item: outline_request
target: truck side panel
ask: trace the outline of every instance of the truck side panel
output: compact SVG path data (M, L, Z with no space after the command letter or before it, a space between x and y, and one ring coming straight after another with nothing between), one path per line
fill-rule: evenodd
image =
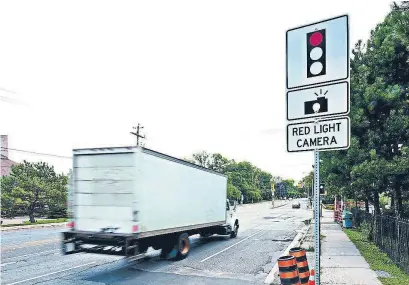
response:
M157 231L162 231L167 229L205 225L212 225L225 223L226 217L227 178L225 176L201 169L196 168L188 164L167 158L153 152L146 152L144 151L137 154L137 159L140 171L138 175L137 189L140 199L139 203L140 213L141 237L148 236L150 232Z

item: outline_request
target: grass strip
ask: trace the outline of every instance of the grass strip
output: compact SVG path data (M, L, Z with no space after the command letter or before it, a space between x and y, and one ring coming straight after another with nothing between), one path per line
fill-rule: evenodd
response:
M357 247L361 254L369 264L372 270L378 270L386 272L392 276L388 278L378 277L383 285L398 285L409 284L409 276L402 270L392 262L392 260L373 243L368 241L363 233L357 230L353 229L343 229L349 238L355 245Z
M30 223L29 221L24 221L23 223L19 224L9 224L1 225L1 227L14 227L19 226L36 225L43 224L58 223L62 223L67 222L68 219L64 218L61 218L57 219L52 219L42 220L38 220L34 223Z

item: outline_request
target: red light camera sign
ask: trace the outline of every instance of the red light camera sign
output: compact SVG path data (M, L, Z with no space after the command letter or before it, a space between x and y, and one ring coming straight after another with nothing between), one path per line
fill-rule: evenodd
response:
M288 125L287 132L287 152L293 152L319 150L325 150L344 149L349 147L349 118L338 116L348 115L350 109L349 88L349 28L348 16L345 15L288 30L286 34L286 76L287 121L295 121L315 118L316 121L296 122ZM306 134L310 130L318 130L318 126L335 124L339 128L330 136L321 136L319 132ZM305 129L306 133L302 134Z

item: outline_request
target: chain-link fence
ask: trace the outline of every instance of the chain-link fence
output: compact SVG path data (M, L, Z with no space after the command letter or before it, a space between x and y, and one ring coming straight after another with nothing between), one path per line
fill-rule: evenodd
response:
M353 209L353 221L355 226L360 228L360 229L366 236L369 240L374 242L378 247L390 257L395 264L409 274L409 220L401 219L384 215L373 215L364 211Z

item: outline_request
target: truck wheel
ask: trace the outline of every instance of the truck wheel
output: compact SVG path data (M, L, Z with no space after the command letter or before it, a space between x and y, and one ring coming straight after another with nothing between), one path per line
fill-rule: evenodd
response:
M230 235L231 238L236 238L238 234L239 225L237 221L236 220L234 227L234 228Z
M176 258L177 260L181 260L187 257L190 251L190 244L189 235L186 233L184 233L180 235L177 242L177 253Z

